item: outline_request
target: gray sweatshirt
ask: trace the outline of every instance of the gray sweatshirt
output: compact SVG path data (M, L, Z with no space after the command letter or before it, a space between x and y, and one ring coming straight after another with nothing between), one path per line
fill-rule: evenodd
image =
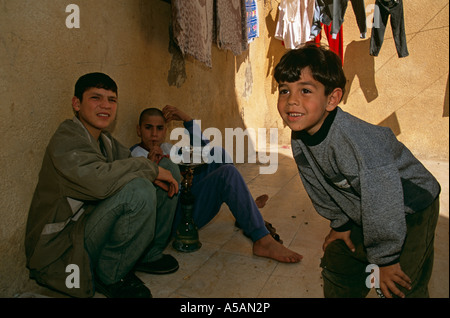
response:
M369 262L378 265L388 265L398 261L406 233L406 215L420 211L429 206L440 194L440 185L432 175L395 136L389 128L372 125L357 118L337 107L335 111L331 112L318 132L312 136L304 132L292 132L291 140L293 153L305 188L315 208L319 214L331 221L330 226L337 231L349 230L353 223L363 228L365 246Z

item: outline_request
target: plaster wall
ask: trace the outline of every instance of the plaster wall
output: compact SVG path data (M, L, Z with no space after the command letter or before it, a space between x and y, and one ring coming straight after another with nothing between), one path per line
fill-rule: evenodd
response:
M289 144L290 132L281 121L276 109L277 88L272 76L274 67L286 50L280 40L274 38L278 0L259 0L260 37L250 44L249 50L236 57L229 51L223 51L212 45L212 69L190 57L183 58L170 41L169 31L170 17L170 4L159 0L77 0L70 2L47 0L32 1L20 0L0 0L0 166L0 297L10 297L21 292L40 289L30 280L26 269L23 243L28 209L36 183L45 147L60 122L73 116L70 101L77 78L85 73L97 71L108 73L119 85L119 112L112 132L123 144L131 146L138 141L135 131L136 120L141 110L149 106L162 107L168 103L181 107L194 117L202 120L202 128L217 127L223 132L225 128L278 128L278 140L280 144ZM449 4L447 0L424 1L410 0L405 3L406 29L410 56L401 60L397 57L389 25L380 55L376 58L368 56L369 40L360 40L353 12L349 4L344 24L345 73L349 76L348 91L341 107L369 122L390 126L398 137L420 158L448 160L448 74ZM71 2L77 4L80 10L80 28L67 29L66 20L69 14L64 10ZM366 6L373 4L375 0L366 0Z

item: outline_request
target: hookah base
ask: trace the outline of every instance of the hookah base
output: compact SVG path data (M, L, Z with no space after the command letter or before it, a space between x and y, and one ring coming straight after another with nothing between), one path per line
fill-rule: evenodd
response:
M173 248L181 252L187 252L187 253L196 251L200 249L202 245L201 242L197 241L190 242L185 240L175 239L173 243L172 244Z

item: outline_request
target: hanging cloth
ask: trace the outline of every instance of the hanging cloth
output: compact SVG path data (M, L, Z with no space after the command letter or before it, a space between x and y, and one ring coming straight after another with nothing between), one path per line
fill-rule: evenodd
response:
M322 25L330 25L332 21L332 17L330 9L332 10L332 4L327 3L323 0L317 0L315 3L313 16L313 20L310 33L310 39L315 40L317 36L321 33L322 29ZM331 1L333 0L328 0Z
M404 20L403 1L401 0L376 0L372 32L370 46L370 55L374 56L378 56L379 53L384 40L384 36L389 15L390 15L390 21L397 53L399 58L405 57L409 55L407 44Z
M349 0L333 0L332 15L332 28L331 32L333 37L336 38L343 23ZM357 22L358 27L360 31L360 38L365 38L367 30L366 21L365 7L364 0L350 0L352 4L353 9Z
M172 12L173 34L175 42L181 50L183 55L187 54L204 63L208 66L212 68L211 50L213 23L213 2L209 0L171 0Z
M244 51L248 49L247 33L245 0L215 0L216 4L215 11L216 16L215 21L214 39L217 45L221 49L227 49L232 51L234 55L239 55Z
M278 18L275 34L275 38L283 41L286 48L290 49L294 49L302 44L308 42L314 13L314 8L315 0L281 0L279 7L279 20Z
M343 28L342 24L341 27L339 31L335 37L333 36L332 31L332 26L330 25L322 24L323 30L325 32L328 42L329 49L338 55L341 59L342 65L344 60L343 39ZM322 37L320 32L315 38L314 41L316 44L320 44Z
M246 14L247 39L248 44L254 40L254 39L259 37L259 21L258 10L257 1L255 0L245 0Z

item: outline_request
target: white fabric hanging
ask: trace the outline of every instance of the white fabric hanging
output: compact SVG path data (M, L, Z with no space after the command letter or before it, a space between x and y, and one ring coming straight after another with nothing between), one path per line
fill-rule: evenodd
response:
M284 41L285 48L293 49L306 42L310 40L309 39L314 12L315 0L281 0L279 7L279 20L278 18L275 34L275 38Z

